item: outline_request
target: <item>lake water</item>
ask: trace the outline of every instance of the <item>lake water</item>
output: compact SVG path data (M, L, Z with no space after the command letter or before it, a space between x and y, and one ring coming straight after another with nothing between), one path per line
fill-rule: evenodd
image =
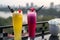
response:
M0 10L0 17L7 18L10 16L12 16L12 13L10 12L1 12ZM27 14L23 14L23 22L26 23L27 23Z

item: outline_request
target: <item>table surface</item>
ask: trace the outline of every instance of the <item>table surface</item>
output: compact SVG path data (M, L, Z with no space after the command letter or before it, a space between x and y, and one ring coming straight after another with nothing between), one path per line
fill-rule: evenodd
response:
M35 38L34 40L42 40L46 39L47 40L60 40L60 34L59 32L58 36L53 36L50 34L45 35L44 38L45 39L41 39L43 38L40 36ZM31 40L29 38L26 40Z

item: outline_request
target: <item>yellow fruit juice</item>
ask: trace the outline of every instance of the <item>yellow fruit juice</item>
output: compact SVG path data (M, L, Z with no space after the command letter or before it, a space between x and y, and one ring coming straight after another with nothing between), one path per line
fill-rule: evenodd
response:
M12 19L14 32L14 40L21 40L22 38L21 39L22 35L22 24L23 18L22 17L22 13L18 13L16 12L12 14Z

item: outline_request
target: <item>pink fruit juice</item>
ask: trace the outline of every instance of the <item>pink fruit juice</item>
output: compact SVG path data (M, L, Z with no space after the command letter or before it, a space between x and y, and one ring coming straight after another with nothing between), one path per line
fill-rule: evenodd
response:
M34 38L35 37L36 27L36 12L35 11L33 12L28 12L28 17L27 15L28 21L28 27L29 37Z

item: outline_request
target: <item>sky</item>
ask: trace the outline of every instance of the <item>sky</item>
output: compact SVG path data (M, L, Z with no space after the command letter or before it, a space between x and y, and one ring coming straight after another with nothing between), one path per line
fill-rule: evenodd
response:
M29 2L29 6L31 2L35 3L33 4L39 6L44 5L45 6L49 6L51 2L54 2L55 5L60 4L60 0L0 0L0 4L7 5L12 5L10 6L16 5L16 6L20 5L25 6L27 2L28 4Z

